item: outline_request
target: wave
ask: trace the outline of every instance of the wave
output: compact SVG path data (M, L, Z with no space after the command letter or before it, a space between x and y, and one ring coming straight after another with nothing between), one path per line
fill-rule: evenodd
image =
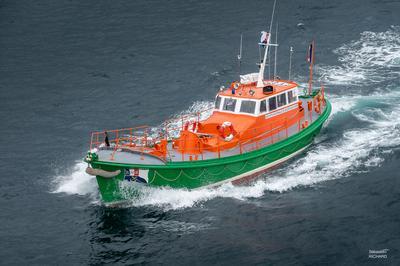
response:
M373 84L390 79L394 80L400 78L400 26L391 26L390 29L384 32L377 32L366 31L361 33L360 39L341 46L333 51L338 56L338 60L342 64L334 66L319 65L316 70L321 76L323 82L327 84L346 85L358 85Z
M90 195L94 199L98 199L98 193L96 181L94 177L86 174L85 170L88 165L82 161L77 161L74 166L72 170L68 173L57 175L52 182L53 188L52 193L61 193L83 195Z
M195 101L188 109L184 110L179 113L174 115L166 122L157 127L154 127L152 131L155 133L154 137L158 136L158 131L163 128L168 127L168 134L170 137L175 138L179 136L180 129L182 128L182 116L187 121L191 119L200 120L204 120L210 116L212 108L214 104L212 101Z
M300 186L312 185L323 181L346 177L353 174L369 171L371 167L376 167L382 164L386 156L393 151L393 148L400 145L400 131L395 129L400 127L399 106L393 109L384 111L378 108L364 108L365 99L361 98L352 103L353 107L349 111L354 118L364 122L362 127L358 128L354 128L341 132L341 136L335 141L329 141L313 146L304 157L299 159L285 169L281 169L276 172L275 177L271 178L266 181L266 189L281 192ZM385 102L393 101L392 94L388 94L381 97L370 99L370 103Z

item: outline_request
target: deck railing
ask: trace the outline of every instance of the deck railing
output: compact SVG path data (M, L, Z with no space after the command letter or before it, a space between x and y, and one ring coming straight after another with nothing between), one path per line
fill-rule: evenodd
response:
M156 145L159 145L162 141L170 143L176 141L179 134L184 128L186 123L190 121L200 122L206 118L205 114L209 113L214 108L209 108L192 114L182 115L181 117L170 119L164 122L160 128L155 128L144 125L137 127L92 132L90 146L90 150L99 149L108 149L112 150L111 159L112 161L116 152L120 149L127 149L141 154L142 156L146 154L152 153L152 156L156 156L163 160L171 160L174 151L172 145L167 145L164 154L160 154L154 153ZM310 119L305 116L304 112L297 111L292 117L287 118L283 118L275 123L254 128L241 132L237 132L240 140L235 147L237 150L237 154L241 154L270 145L289 136L288 130L296 125L298 133L303 128L302 124L303 120ZM198 150L195 155L181 153L181 161L204 159L206 154L210 155L211 151L203 150L199 141ZM214 152L214 158L220 158L222 154L227 151L219 148L222 141L224 141L220 136L213 134L209 134L210 137L216 137L218 150ZM243 139L247 134L250 137ZM310 110L310 114L315 110ZM108 144L105 140L107 136Z

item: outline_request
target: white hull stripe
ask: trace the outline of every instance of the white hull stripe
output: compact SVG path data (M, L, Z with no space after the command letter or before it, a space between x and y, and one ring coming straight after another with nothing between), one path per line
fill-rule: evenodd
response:
M287 156L268 164L255 169L245 173L235 176L231 178L208 185L193 189L194 190L202 189L206 188L210 188L218 186L228 182L231 182L245 177L267 169L279 164L297 155L306 149L310 144L301 149Z

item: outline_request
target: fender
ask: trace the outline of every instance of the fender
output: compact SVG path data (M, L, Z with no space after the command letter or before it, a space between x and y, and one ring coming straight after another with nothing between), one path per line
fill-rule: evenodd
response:
M101 169L95 169L88 166L85 172L90 175L95 176L99 176L107 178L112 178L120 174L121 172L121 170L111 171L113 172L103 170Z

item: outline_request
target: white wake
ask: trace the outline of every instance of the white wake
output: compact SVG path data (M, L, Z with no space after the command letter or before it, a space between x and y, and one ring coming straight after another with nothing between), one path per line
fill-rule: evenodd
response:
M83 161L77 161L72 170L68 173L58 175L54 178L53 183L53 188L52 193L62 193L82 195L90 195L94 198L98 198L98 193L96 181L94 177L86 174L85 170L88 165Z
M323 78L324 83L342 85L351 85L374 84L388 79L389 78L394 80L400 78L400 26L391 26L386 32L374 32L368 31L362 32L359 40L353 41L334 50L334 53L338 55L338 61L342 63L341 65L331 66L322 65L317 68L318 72Z

